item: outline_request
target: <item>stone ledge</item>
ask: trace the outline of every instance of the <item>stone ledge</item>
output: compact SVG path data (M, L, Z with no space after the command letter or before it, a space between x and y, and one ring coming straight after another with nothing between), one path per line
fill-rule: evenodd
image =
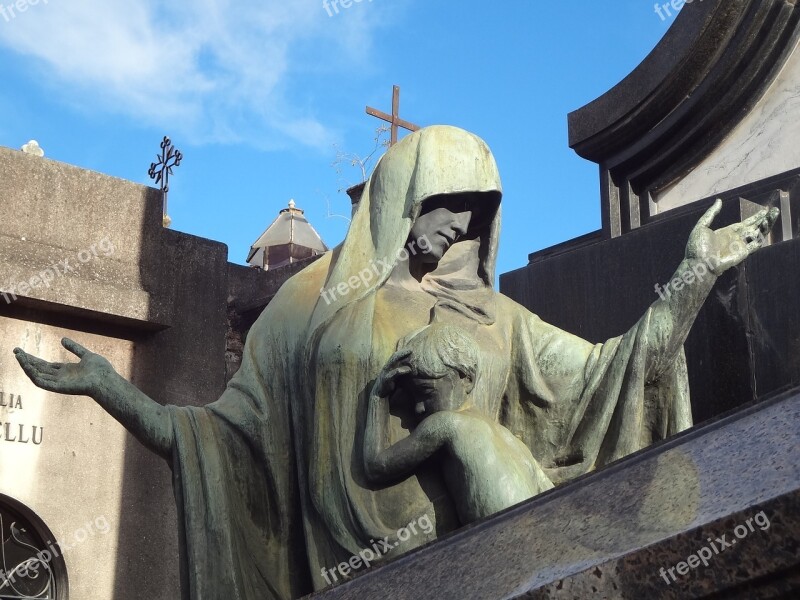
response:
M339 600L389 596L400 599L451 598L627 598L639 600L658 588L658 597L697 598L730 585L742 589L772 575L769 585L797 589L785 570L798 562L796 548L800 478L800 390L793 391L685 433L551 491L485 521L473 525L334 588L312 595L321 600ZM678 583L665 584L658 569L673 566L706 543L702 537L728 532L729 540L735 526L763 509L772 523L768 531L757 530L739 544L743 556L735 553ZM600 579L610 573L608 588L587 582ZM764 547L782 549L776 556L763 554ZM749 571L753 561L760 561L757 570ZM732 569L737 563L745 569Z
M12 269L0 262L0 308L0 312L11 303L29 307L35 306L49 312L95 315L98 320L139 323L146 329L163 329L169 325L162 311L154 310L154 304L149 293L143 290L73 277L61 277L50 283L49 287L40 284L23 295L19 290L15 290L13 295L4 287L6 282L29 281L32 275L40 271L31 271L18 267Z

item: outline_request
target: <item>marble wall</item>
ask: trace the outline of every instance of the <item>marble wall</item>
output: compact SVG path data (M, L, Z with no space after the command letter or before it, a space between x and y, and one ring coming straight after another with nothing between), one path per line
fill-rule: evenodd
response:
M690 173L678 182L657 194L650 208L656 213L662 213L674 208L800 167L800 61L800 49L796 49L764 96L719 147Z
M0 408L0 492L21 502L36 513L49 527L62 549L70 583L70 595L74 598L114 598L116 556L128 552L120 547L119 530L127 437L125 430L89 399L51 394L37 388L21 374L10 349L18 345L30 352L56 360L70 360L58 339L67 336L109 357L120 373L130 378L133 355L132 342L0 316L0 389L8 406ZM178 549L175 535L161 541L174 553ZM167 473L154 473L154 480L164 480Z

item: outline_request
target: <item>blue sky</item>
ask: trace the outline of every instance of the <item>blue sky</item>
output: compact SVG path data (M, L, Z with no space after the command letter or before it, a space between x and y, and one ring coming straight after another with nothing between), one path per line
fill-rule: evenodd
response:
M51 158L144 184L163 135L169 134L185 156L171 183L169 210L174 229L227 243L231 262L244 263L248 248L292 197L331 247L345 237L348 222L329 213L349 214L349 201L340 189L361 179L357 169L345 167L340 175L332 165L338 150L362 155L370 152L378 121L363 112L366 104L389 112L393 83L402 87L401 116L421 125L452 124L471 130L489 142L498 162L504 186L504 217L498 273L525 266L529 253L600 228L598 169L568 149L566 114L600 95L630 72L652 49L673 21L656 15L652 0L506 0L502 3L471 0L363 0L330 15L319 0L137 0L21 0L26 10L9 15L10 0L0 0L0 52L4 84L0 91L0 145L17 148L33 137Z

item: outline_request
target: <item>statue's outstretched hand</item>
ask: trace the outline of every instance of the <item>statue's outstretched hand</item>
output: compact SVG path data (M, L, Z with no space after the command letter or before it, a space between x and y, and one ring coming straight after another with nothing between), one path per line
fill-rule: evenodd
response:
M62 338L62 345L69 351L82 359L77 363L51 363L31 355L19 348L14 348L14 353L20 365L36 386L48 391L63 394L91 396L100 389L103 380L114 373L114 369L106 359L99 355L91 352L75 342L67 338Z
M737 265L763 245L767 235L771 230L780 213L779 208L764 209L741 222L716 230L710 229L711 224L722 208L722 201L718 199L700 219L690 235L686 251L686 258L699 260L707 264L712 273L718 276L730 268Z

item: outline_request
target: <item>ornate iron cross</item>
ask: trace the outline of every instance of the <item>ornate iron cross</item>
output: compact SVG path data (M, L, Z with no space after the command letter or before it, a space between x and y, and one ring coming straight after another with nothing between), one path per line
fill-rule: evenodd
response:
M160 188L163 193L164 199L164 216L165 220L170 219L167 215L167 198L169 190L169 178L172 174L172 169L179 166L183 157L182 153L176 149L168 136L165 136L160 145L162 151L160 156L157 155L157 162L152 162L148 172L149 177L154 180L156 184L160 184Z
M394 145L398 140L398 128L401 127L410 131L416 131L421 128L414 124L399 118L400 87L396 85L393 88L392 114L390 115L368 106L366 108L366 113L388 122L391 124L391 136L390 145Z

